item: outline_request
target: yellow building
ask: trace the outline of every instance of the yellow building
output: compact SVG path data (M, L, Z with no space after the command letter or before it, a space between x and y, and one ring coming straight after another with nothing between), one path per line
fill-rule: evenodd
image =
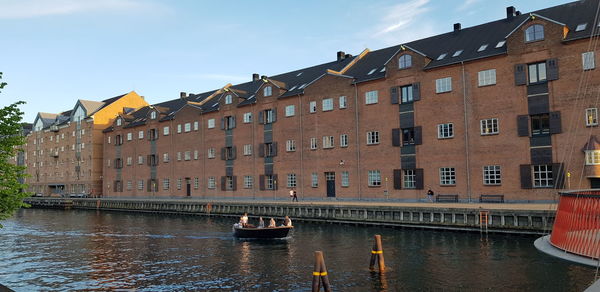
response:
M128 93L100 101L95 101L79 99L73 109L56 114L39 112L35 119L32 130L27 136L25 163L29 177L26 180L30 187L29 191L46 196L54 195L101 196L102 165L103 161L103 135L102 130L112 123L115 117L120 114L127 113L148 105L144 98L133 91Z

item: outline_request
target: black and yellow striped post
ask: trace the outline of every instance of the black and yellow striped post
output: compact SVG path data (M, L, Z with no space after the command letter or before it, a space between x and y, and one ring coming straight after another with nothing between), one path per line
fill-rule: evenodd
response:
M381 240L381 236L379 235L375 235L375 241L371 252L370 267L369 265L370 270L374 270L375 264L377 263L380 272L383 272L385 269L385 263L383 254L383 250Z
M319 292L322 284L323 288L325 292L331 292L331 288L329 283L327 270L325 264L322 251L315 251L315 263L313 272L312 287L312 292Z

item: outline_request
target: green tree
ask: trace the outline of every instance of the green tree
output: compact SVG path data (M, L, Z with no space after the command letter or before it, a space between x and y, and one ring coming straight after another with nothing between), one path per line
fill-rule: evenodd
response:
M0 108L0 221L8 218L13 215L15 211L21 207L26 206L22 199L30 195L23 190L27 189L27 185L21 182L25 175L25 167L17 165L11 161L20 151L23 151L23 146L25 142L25 138L22 134L22 122L23 113L19 108L24 102L20 101L10 105ZM0 89L3 89L7 84L4 82L0 82ZM2 77L2 73L0 71L0 81Z

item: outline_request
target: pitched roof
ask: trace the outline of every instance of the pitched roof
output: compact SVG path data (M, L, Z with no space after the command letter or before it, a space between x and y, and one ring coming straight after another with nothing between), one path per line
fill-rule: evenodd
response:
M87 100L79 99L79 103L85 108L88 116L91 115L104 106L105 104L106 103L102 102Z
M589 139L586 143L582 149L582 151L585 151L600 150L600 143L596 137L595 135L591 135Z

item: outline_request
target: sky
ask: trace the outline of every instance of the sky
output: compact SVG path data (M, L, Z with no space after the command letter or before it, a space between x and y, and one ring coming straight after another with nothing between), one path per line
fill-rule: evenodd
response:
M156 103L180 97L179 92L200 93L219 88L229 83L236 84L250 81L253 73L270 76L335 60L337 50L356 55L366 48L375 50L451 31L454 23L460 22L464 28L504 18L506 7L513 6L524 13L570 2L562 0L356 0L321 0L207 1L185 0L0 0L0 70L7 85L0 94L0 107L21 100L27 103L20 108L25 112L24 120L32 123L38 111L56 113L72 109L78 99L102 100L134 90L150 103Z

